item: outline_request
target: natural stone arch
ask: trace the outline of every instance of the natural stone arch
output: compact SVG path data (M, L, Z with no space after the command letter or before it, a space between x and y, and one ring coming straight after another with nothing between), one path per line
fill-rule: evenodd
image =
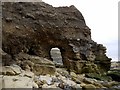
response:
M14 59L14 55L18 54L21 52L23 52L31 55L35 55L41 57L46 58L50 60L50 52L51 48L56 46L60 49L62 56L64 66L73 71L77 73L84 73L85 69L86 71L86 67L90 72L89 66L95 66L93 67L91 67L92 71L96 72L96 70L103 72L105 71L105 72L109 70L110 68L111 59L106 56L106 49L103 45L99 44L98 44L91 39L91 31L89 27L86 24L83 16L76 7L72 6L74 5L67 7L53 7L43 2L37 3L23 3L19 2L15 3L9 3L7 2L3 4L3 11L2 9L3 14L2 25L3 23L2 32L2 50L7 53ZM94 70L95 67L99 67L97 68L99 69Z

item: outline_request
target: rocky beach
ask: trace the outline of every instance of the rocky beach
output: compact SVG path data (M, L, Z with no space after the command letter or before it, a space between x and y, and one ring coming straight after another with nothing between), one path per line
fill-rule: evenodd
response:
M16 88L21 89L25 88L33 90L35 89L42 90L47 90L51 89L60 90L120 90L120 62L111 62L112 59L106 55L106 47L101 44L99 44L91 39L91 29L87 26L84 18L82 14L76 7L72 5L68 7L67 6L61 7L53 7L53 6L43 2L2 2L2 46L0 49L0 55L2 59L0 69L1 69L0 74L0 89L6 89L10 88L11 90Z

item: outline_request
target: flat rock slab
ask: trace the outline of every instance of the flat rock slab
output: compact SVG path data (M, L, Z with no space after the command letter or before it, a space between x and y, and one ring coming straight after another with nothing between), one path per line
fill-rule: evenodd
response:
M33 79L32 79L28 77L12 76L3 76L2 80L3 78L2 82L3 80L3 88L33 88Z

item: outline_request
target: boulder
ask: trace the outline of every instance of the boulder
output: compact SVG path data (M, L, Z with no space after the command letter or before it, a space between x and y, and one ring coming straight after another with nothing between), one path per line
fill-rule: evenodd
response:
M77 74L77 79L81 81L83 81L85 77L85 74L79 74L78 76Z
M14 71L16 74L20 74L22 71L21 67L17 65L14 64L10 66Z
M39 80L43 82L44 81L45 81L47 85L51 85L52 83L52 77L45 75L47 76L41 76L40 75Z
M20 66L16 65L13 65L9 66L3 66L2 69L2 74L5 75L18 75L22 73L22 70Z
M72 90L82 90L82 86L81 88L80 84L78 84L74 86L73 85Z
M57 73L59 73L61 75L66 77L70 77L68 70L67 72L65 68L56 68Z
M91 84L87 84L83 86L82 89L87 90L97 90L95 86Z
M76 78L77 78L77 76L74 72L70 72L71 77Z
M33 87L38 87L36 86L35 85L35 84L32 78L27 77L15 76L3 76L2 80L3 78L2 82L3 80L3 88L28 88L32 90ZM8 84L8 82L9 82L9 83Z
M27 71L25 71L21 73L23 74L23 75L30 78L34 78L34 76L35 76L33 72Z
M13 69L12 69L8 66L4 67L2 67L2 74L5 75L16 75L16 74Z
M42 75L40 74L44 75L47 74L51 74L51 75L55 73L56 70L55 67L54 63L46 58L41 57L33 55L31 55L24 53L20 53L14 56L14 57L16 61L16 64L20 65L22 68L23 69L27 71L32 71L32 72L36 74L34 75Z

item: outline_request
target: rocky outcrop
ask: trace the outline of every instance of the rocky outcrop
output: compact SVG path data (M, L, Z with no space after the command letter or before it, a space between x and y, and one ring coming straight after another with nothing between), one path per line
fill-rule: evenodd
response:
M1 68L3 68L1 73L3 74L1 75L0 76L1 83L0 81L1 84L0 89L5 88L30 88L32 90L32 88L38 88L38 86L34 81L34 77L35 77L34 73L33 73L29 71L24 71L22 68L17 65L13 65L9 66L4 66Z
M57 68L55 74L53 75L48 75L50 74L44 75L36 75L32 72L30 71L26 71L22 69L22 68L17 65L13 64L15 65L7 66L3 66L4 70L2 71L3 75L0 75L0 89L5 89L9 88L14 89L21 88L19 89L28 88L31 90L34 90L36 88L44 90L54 89L61 90L91 90L95 89L103 90L101 89L110 90L116 89L114 90L120 90L120 82L112 81L113 80L102 79L98 79L100 80L93 78L89 78L84 75L86 74L75 74L74 72L70 72L70 75L69 72L64 68Z
M21 65L21 68L27 71L31 71L35 73L37 75L51 74L51 75L55 73L56 69L55 70L55 66L53 62L45 58L40 57L32 55L29 55L24 53L20 53L14 56L14 57L16 61L15 64L19 65L20 67Z
M77 8L72 5L73 6L67 7L53 7L43 2L38 3L31 3L19 2L9 3L7 2L2 4L3 8L2 7L3 17L2 21L3 25L3 29L2 34L3 32L2 43L2 50L8 54L12 59L14 61L16 60L15 57L18 54L22 52L27 54L29 55L33 55L52 60L50 54L50 50L55 47L57 47L60 49L62 56L64 67L68 68L69 71L73 71L77 73L90 73L94 72L96 73L105 72L109 70L110 68L110 61L111 59L106 56L106 49L103 45L99 44L98 44L91 39L91 33L90 29L86 24L83 16ZM37 67L41 67L42 66L38 65ZM3 63L7 61L5 59ZM39 64L37 61L36 64Z

